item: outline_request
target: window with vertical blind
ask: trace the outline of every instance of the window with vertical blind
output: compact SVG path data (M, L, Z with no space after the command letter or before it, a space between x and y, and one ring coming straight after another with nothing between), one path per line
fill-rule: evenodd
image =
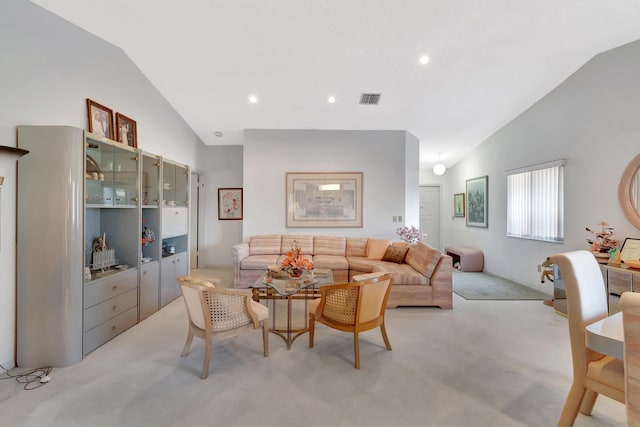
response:
M553 242L563 242L564 238L563 175L564 160L558 160L552 162L506 171L507 181L507 235L512 237Z

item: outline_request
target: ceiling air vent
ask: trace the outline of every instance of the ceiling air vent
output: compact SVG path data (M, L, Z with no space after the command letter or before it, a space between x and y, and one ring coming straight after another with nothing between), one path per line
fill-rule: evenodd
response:
M380 93L376 94L370 93L363 93L362 95L361 93L360 104L363 105L378 105L381 95Z

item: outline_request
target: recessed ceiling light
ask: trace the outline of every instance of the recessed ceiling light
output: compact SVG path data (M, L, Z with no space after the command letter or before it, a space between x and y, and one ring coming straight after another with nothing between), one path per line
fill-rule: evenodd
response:
M419 60L419 64L423 65L427 64L430 60L430 58L428 56L424 55L422 56L421 56Z
M258 99L256 95L250 95L249 98L249 102L253 104L257 103L258 101Z
M335 103L336 100L334 96L329 96L328 101L330 103Z
M217 137L221 137L223 136L223 132L219 131L214 132L214 135Z

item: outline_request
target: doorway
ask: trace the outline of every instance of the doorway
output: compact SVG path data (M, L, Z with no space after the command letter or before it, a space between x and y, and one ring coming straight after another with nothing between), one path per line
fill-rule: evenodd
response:
M441 201L441 190L440 186L420 186L420 199L419 222L419 227L422 232L427 234L427 238L423 242L433 247L441 250L441 238L440 234L441 226Z
M200 206L203 205L201 199L204 195L204 192L200 191L202 186L200 182L201 176L199 173L193 172L191 173L190 188L190 241L190 255L189 264L191 269L199 268L199 264L200 226Z

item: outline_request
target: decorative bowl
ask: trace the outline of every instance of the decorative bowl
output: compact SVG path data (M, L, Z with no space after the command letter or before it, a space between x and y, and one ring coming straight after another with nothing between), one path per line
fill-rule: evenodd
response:
M627 265L631 268L638 269L640 269L640 260L623 260L623 263Z

